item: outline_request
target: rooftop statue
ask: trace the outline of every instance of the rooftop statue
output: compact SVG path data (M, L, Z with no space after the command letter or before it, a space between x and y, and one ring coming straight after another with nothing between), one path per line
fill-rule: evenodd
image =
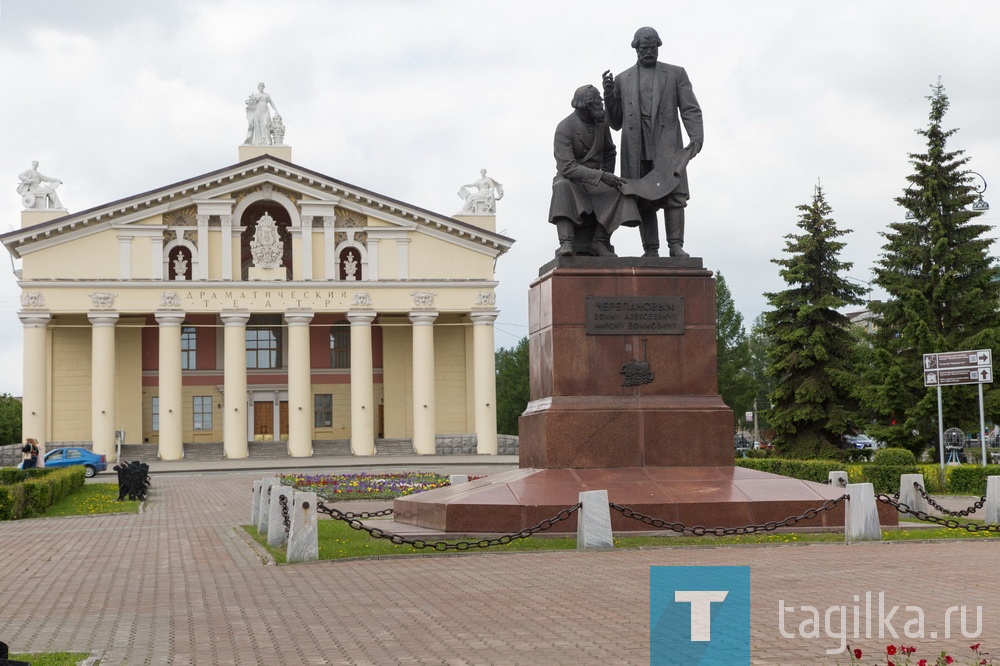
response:
M622 131L621 177L626 180L641 179L638 183L627 183L622 192L638 196L641 216L640 232L645 256L658 256L659 244L657 210L663 208L670 256L689 257L684 250L684 212L689 196L686 163L700 152L704 138L702 113L686 71L681 67L656 61L661 40L653 27L643 27L636 32L631 45L636 51L638 63L615 77L607 70L603 75L604 98L611 128ZM683 147L681 123L687 134L690 143Z
M271 145L283 141L284 127L281 123L279 113L269 94L264 92L265 83L261 82L258 86L258 92L251 94L246 101L246 114L248 126L247 134L244 144L251 145ZM275 111L280 128L281 140L274 142L272 135L272 119L269 107Z
M20 183L17 188L17 192L22 198L25 209L46 209L65 210L55 190L63 181L43 175L37 169L39 163L33 160L31 168L19 174Z
M473 183L462 186L457 195L465 200L462 210L457 214L464 215L468 214L477 215L496 215L496 202L502 198L504 194L502 185L492 178L486 175L486 169L481 169L481 177Z

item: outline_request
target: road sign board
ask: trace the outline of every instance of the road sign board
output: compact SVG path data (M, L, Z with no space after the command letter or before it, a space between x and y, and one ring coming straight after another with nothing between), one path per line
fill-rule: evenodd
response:
M992 355L991 350L970 350L966 351L929 354L923 355L924 386L935 386L992 383Z

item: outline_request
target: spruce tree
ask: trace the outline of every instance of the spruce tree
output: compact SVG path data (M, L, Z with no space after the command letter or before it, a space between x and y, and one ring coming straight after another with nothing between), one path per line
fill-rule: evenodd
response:
M922 355L928 353L994 348L1000 326L998 268L988 252L993 240L986 237L990 227L974 221L979 214L967 210L976 198L963 150L948 150L947 141L958 129L943 130L942 121L950 103L940 82L931 87L929 126L916 132L926 139L926 152L908 154L915 171L907 177L908 185L896 202L908 211L905 220L889 224L882 255L875 267L875 282L888 293L888 300L871 304L878 323L862 394L876 424L868 428L873 435L891 445L907 447L918 454L938 440L936 391L923 386ZM942 391L945 427L958 427L968 431L978 431L978 402L975 387L950 387ZM996 413L996 401L991 395L989 412Z
M754 394L754 382L749 370L750 360L749 345L743 323L743 317L737 308L722 272L716 274L716 301L717 363L719 392L727 406L734 411L737 423L743 420L744 414L752 408Z
M501 348L495 352L497 423L497 432L503 434L518 435L518 420L528 404L530 396L530 374L528 337L524 337L515 345L509 348Z
M805 458L829 455L840 445L843 435L852 429L855 406L851 391L856 379L851 366L854 344L849 321L839 310L849 305L861 304L863 288L840 276L853 265L837 259L845 244L837 239L850 231L837 229L821 187L817 185L811 203L797 207L801 213L797 225L804 233L786 235L786 258L771 260L782 267L779 273L789 287L783 291L766 294L772 310L765 313L765 335L769 342L767 372L774 380L767 420L775 435L775 443L781 455Z

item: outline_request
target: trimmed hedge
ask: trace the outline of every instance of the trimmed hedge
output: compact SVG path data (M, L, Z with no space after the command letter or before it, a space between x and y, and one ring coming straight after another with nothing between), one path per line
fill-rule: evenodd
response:
M742 458L735 461L737 466L781 475L804 480L823 483L829 479L829 472L845 470L845 466L843 462L827 460L799 460L776 458Z
M975 466L971 465L946 466L947 481L949 491L955 493L982 496L986 494L987 476L1000 476L1000 465Z
M85 469L82 465L54 470L30 470L26 473L20 470L13 470L20 474L22 480L12 483L0 483L0 520L11 520L35 517L44 513L54 502L72 494L83 487L85 479Z
M916 458L912 451L902 448L891 448L878 449L873 456L873 463L877 465L896 466L915 466L917 462Z

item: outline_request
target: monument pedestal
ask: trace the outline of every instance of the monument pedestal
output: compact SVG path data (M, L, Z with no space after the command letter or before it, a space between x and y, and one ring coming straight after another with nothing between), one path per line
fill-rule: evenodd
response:
M396 521L449 532L513 532L532 526L576 502L580 491L608 490L610 501L667 521L710 527L731 527L782 521L844 494L841 488L735 467L733 414L718 395L715 317L715 280L698 258L610 258L564 257L543 266L529 293L530 402L520 421L520 469L464 484L397 499L394 504ZM796 526L843 526L844 513L842 505ZM649 526L613 512L614 530L648 530ZM575 517L556 525L557 531L575 530ZM882 513L883 523L898 524L895 511Z

